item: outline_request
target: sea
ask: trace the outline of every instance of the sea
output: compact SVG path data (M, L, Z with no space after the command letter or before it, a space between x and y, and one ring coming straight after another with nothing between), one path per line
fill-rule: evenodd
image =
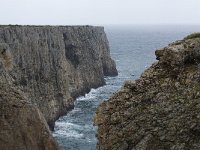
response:
M75 102L75 108L66 115L58 119L55 124L55 131L52 133L63 150L95 150L97 141L96 136L97 127L93 126L93 121L95 114L96 109L100 103L107 100L112 94L116 92L122 87L125 80L134 80L140 77L141 74L144 70L152 65L152 63L156 61L155 50L166 46L170 43L174 41L182 39L189 34L195 32L200 32L200 26L190 25L140 25L114 26L105 26L105 31L109 40L111 57L115 60L117 68L119 75L115 77L105 77L106 85L102 87L96 89L92 89L89 93L84 96L78 97Z

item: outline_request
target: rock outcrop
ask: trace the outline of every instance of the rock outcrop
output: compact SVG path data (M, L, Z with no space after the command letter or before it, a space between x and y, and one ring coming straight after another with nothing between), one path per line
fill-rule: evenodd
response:
M8 45L4 44L0 44L0 149L3 150L58 150L59 148L57 144L54 140L52 136L48 126L45 119L39 109L34 105L32 103L28 98L26 94L21 91L19 87L17 87L13 84L13 80L11 76L9 76L8 71L12 69L12 56L8 49Z
M100 150L167 150L196 150L200 149L200 38L187 39L173 43L166 47L155 52L158 60L151 67L144 71L140 78L134 81L126 81L123 87L108 100L102 103L97 110L95 120L95 124L98 125L98 132L97 136L98 140L97 149Z
M13 62L14 60L13 68L10 74L14 80L14 84L22 89L22 91L29 94L29 98L33 103L37 105L52 129L55 121L60 116L64 114L73 107L74 98L80 95L87 93L92 88L96 88L104 84L105 84L104 75L109 76L117 75L117 72L114 61L110 57L108 42L103 27L81 26L17 26L0 26L0 43L6 43L10 46L10 51L13 56Z
M0 149L5 150L58 150L59 147L52 137L49 127L53 129L55 120L73 107L73 103L76 97L87 92L91 89L105 84L104 78L105 74L111 76L118 75L114 61L110 57L108 42L103 27L79 26L6 26L0 26Z

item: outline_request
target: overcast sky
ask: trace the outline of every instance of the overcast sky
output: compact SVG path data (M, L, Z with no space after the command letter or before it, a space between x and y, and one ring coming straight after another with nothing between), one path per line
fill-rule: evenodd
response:
M73 25L77 24L81 25L85 24L98 25L121 24L200 24L200 0L0 0L1 7L0 12L0 24L36 24L65 25Z

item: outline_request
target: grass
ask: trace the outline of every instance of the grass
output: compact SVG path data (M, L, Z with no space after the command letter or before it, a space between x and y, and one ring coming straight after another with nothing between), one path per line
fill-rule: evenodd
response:
M192 39L196 38L200 38L200 32L197 32L193 33L185 37L184 40Z

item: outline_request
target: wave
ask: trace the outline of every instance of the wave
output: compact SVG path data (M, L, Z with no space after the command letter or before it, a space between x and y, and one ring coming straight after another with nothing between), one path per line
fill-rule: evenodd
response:
M56 122L56 128L54 133L52 134L55 136L59 136L75 138L81 138L85 135L84 134L77 132L80 130L82 130L82 126L75 124L67 122Z
M102 87L100 87L96 89L91 89L91 90L88 94L84 94L86 95L84 96L79 97L75 100L80 101L87 101L94 100L95 99L97 94L99 91L99 89L100 91Z

